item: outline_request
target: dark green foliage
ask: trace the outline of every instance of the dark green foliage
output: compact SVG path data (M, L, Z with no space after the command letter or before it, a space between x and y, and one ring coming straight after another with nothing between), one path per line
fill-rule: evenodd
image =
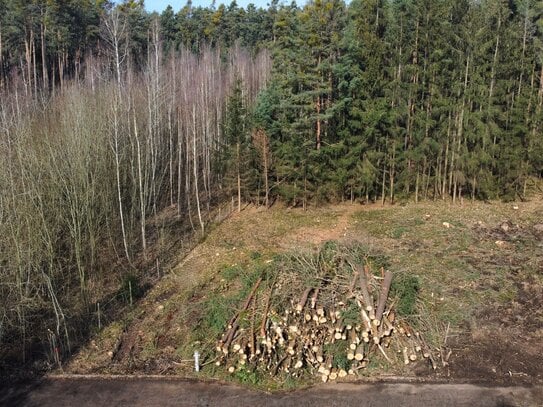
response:
M247 103L242 92L243 86L241 79L236 77L233 84L227 106L224 125L223 126L224 144L219 154L219 166L224 176L224 185L228 193L232 196L238 196L241 201L248 202L252 200L252 195L253 191L257 190L259 177L255 160L256 152L251 141L250 132L250 117L247 107Z
M347 350L349 346L348 341L344 340L338 340L333 343L325 344L323 350L324 355L333 355L332 367L342 369L348 371L351 366L352 362L347 359Z
M341 317L344 323L347 324L354 326L360 323L361 322L361 318L360 309L356 303L352 301L348 304L348 308L344 311L342 313Z
M293 205L348 199L365 201L451 198L455 201L464 197L486 199L500 197L508 199L523 197L529 177L541 177L541 136L542 113L541 90L542 8L533 1L505 2L472 2L355 0L346 8L333 1L313 1L301 9L283 6L275 19L274 66L272 81L257 103L257 116L273 140L273 152L277 158L275 193Z
M399 274L395 274L392 283L390 291L390 296L397 298L398 300L396 307L399 315L406 317L413 316L416 312L416 304L418 292L420 288L419 278L413 275Z
M234 375L238 382L255 386L261 382L262 378L260 374L257 370L250 370L244 366L242 369L236 371Z
M343 0L313 0L302 6L272 2L267 9L238 6L236 2L208 7L194 6L190 0L178 11L169 6L160 15L147 13L141 0L125 0L114 5L107 1L0 1L0 6L0 90L10 81L13 72L24 78L26 91L55 88L62 79L84 79L84 60L87 55L103 55L100 34L107 14L118 9L127 25L128 66L143 68L154 46L149 43L156 21L159 25L159 42L166 54L183 47L197 53L211 45L225 50L239 43L255 53L262 48L269 48L273 57L273 75L253 107L244 99L243 112L230 109L225 115L226 150L234 146L231 136L243 138L243 199L250 201L262 192L261 159L249 144L254 125L266 131L274 163L268 167L269 193L294 206L345 200L380 201L435 199L512 199L523 198L531 177L542 177L543 160L543 81L543 7L534 0L471 2L467 0L447 2L440 0L355 0L347 5ZM216 153L215 168L225 169L233 151Z

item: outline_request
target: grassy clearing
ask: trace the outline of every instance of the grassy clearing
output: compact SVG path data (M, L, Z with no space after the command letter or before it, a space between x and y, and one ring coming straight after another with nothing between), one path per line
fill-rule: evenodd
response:
M211 230L204 240L142 299L124 319L105 329L71 363L67 370L78 372L130 372L193 375L190 359L195 349L202 353L206 364L200 376L221 378L267 389L289 388L307 384L305 380L282 376L276 381L258 371L242 370L230 376L212 363L214 347L228 320L238 308L257 277L268 273L280 261L284 267L296 267L295 262L283 263L293 254L313 250L327 240L355 242L365 248L364 261L371 263L373 271L384 267L396 273L391 293L398 298L397 311L407 316L433 346L446 345L469 337L484 328L494 329L495 320L485 314L486 310L502 311L512 304L523 303L518 298L526 283L538 287L543 287L541 238L533 233L533 225L543 220L543 204L539 201L518 204L520 209L514 209L513 204L493 203L467 203L455 206L441 202L389 207L340 206L306 211L276 208L269 211L251 209L233 216ZM399 374L408 375L421 373L407 369L394 369L377 358L366 371L365 375ZM119 347L120 356L112 358L108 356L119 341L126 344ZM500 227L506 221L511 230L504 232ZM307 274L301 281L310 281L313 276ZM447 367L441 374L448 375Z

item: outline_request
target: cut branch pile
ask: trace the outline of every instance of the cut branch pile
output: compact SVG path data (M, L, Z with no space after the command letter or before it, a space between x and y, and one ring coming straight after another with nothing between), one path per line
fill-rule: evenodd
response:
M316 265L317 275L309 286L300 273L281 273L275 282L260 290L264 284L261 278L256 281L238 312L233 316L217 346L218 357L216 366L225 366L230 373L249 368L263 370L274 376L284 372L296 377L306 374L319 375L324 382L357 374L369 365L370 361L376 357L391 364L408 364L424 359L435 369L435 360L429 347L421 335L395 314L394 301L389 295L393 273L382 269L376 277L367 265L363 267L343 257L334 267L322 267L322 263Z

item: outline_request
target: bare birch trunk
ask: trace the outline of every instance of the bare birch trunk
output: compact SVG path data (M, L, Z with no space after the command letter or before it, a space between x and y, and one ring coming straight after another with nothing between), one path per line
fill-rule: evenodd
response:
M45 47L46 31L46 26L43 22L40 26L41 46L42 71L42 81L43 81L42 85L43 89L48 89L48 77L47 68L46 51ZM0 48L0 55L1 53L1 46Z
M138 131L138 126L137 124L135 110L133 113L133 119L134 135L136 144L138 181L138 185L140 209L140 227L142 243L142 247L144 258L146 258L146 253L147 247L145 226L146 220L145 201L145 197L143 181L142 154Z
M202 234L203 235L205 231L204 227L204 223L202 217L200 205L199 191L198 182L198 172L197 157L196 140L197 136L196 131L196 105L194 104L192 109L193 129L193 170L195 190L195 195L197 207L197 211Z
M114 144L113 149L115 164L116 183L119 214L119 218L125 254L128 261L130 263L130 258L128 246L127 235L125 225L125 218L122 199L120 168L120 154L119 139L120 135L119 128L119 118L118 109L120 101L120 98L116 98L114 102L113 112L114 114L113 120L114 130Z

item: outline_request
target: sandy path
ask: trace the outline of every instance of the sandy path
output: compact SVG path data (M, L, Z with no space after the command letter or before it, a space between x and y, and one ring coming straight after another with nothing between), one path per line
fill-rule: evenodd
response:
M340 240L347 237L348 232L353 223L353 215L358 212L377 209L383 207L380 205L367 205L363 206L358 204L342 204L328 207L329 215L336 216L336 220L332 225L320 227L319 226L305 227L296 230L283 237L282 242L283 247L288 248L301 245L304 246L317 246L327 241L336 240Z

